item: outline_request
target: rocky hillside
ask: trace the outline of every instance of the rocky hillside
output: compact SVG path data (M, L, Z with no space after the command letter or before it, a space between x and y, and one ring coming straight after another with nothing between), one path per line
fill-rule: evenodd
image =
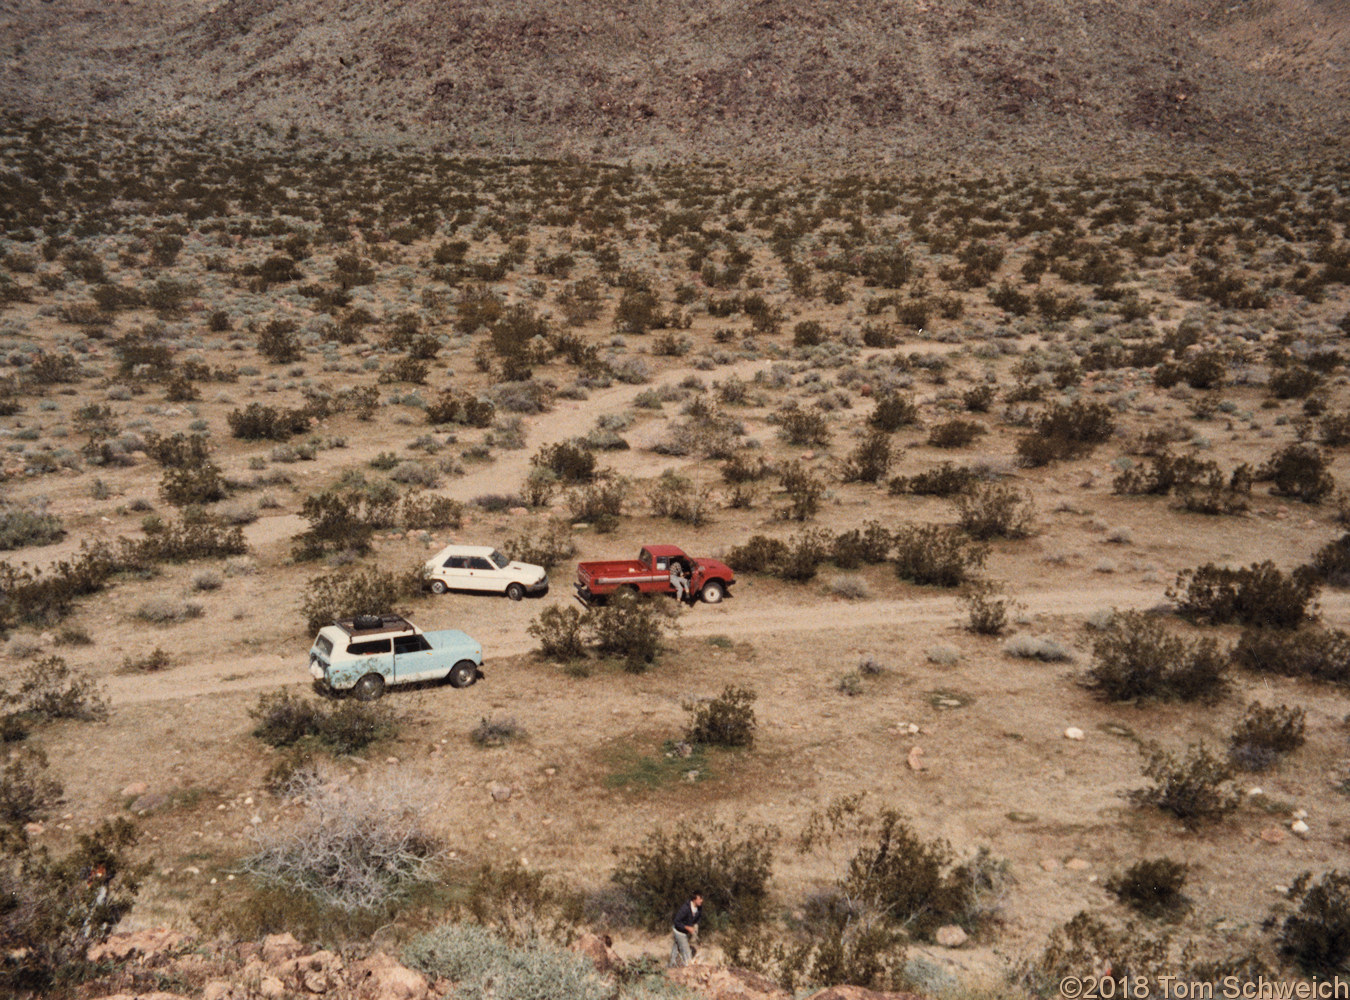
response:
M541 0L389 0L377 6L348 0L2 0L0 30L8 41L0 67L0 88L12 110L195 125L267 124L343 137L427 141L454 151L582 156L909 160L980 154L1029 155L1055 162L1165 158L1182 153L1241 157L1262 149L1335 145L1347 134L1349 7L1345 0L1171 1L1108 5L1092 0L816 0L579 0L565 5Z

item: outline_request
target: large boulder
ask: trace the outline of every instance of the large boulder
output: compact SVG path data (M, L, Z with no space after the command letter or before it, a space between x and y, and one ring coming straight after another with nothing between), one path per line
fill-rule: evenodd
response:
M303 954L305 948L289 933L269 935L265 938L262 947L262 960L268 965L274 966Z
M845 985L830 987L810 995L806 1000L925 1000L920 995L910 993L880 992L857 986Z
M121 961L136 958L146 964L151 964L157 959L180 950L188 941L187 935L165 928L160 928L112 935L102 942L91 946L87 953L90 962Z

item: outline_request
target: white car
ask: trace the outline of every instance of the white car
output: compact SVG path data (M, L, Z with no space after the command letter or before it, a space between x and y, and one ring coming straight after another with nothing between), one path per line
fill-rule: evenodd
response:
M493 548L484 546L449 545L425 564L430 588L434 593L441 594L451 590L476 591L504 594L513 601L521 600L526 594L541 595L548 592L549 584L546 570L542 566L512 561Z

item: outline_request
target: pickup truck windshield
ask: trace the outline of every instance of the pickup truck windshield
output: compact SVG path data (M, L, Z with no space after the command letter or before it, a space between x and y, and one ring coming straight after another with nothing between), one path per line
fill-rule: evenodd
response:
M497 569L503 569L507 567L510 561L498 551L494 550L490 555L489 559Z

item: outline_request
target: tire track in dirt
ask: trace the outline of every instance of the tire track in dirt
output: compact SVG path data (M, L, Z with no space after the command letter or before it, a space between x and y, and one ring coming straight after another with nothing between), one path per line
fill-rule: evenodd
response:
M825 599L813 604L747 606L743 597L714 608L699 605L681 617L681 629L674 642L724 635L737 639L806 632L841 633L880 626L931 625L959 621L962 613L956 594L883 600L845 605ZM191 664L156 677L115 675L108 678L105 686L114 708L120 705L171 702L221 694L234 694L306 681L307 647L284 653L267 653ZM1155 605L1162 599L1156 586L1092 589L1073 588L1018 594L1016 599L1029 613L1083 615L1108 606L1137 609ZM524 655L537 647L518 625L482 623L472 633L484 644L486 665L490 672L494 660Z

